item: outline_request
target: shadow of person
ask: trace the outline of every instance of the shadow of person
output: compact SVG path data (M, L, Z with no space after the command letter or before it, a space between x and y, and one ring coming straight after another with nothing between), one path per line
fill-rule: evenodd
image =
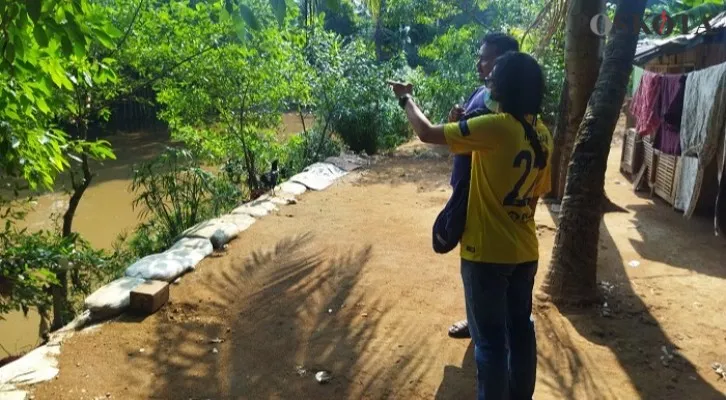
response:
M474 357L474 344L471 340L466 351L461 367L450 365L445 366L442 381L436 393L435 400L467 399L476 398L476 367Z

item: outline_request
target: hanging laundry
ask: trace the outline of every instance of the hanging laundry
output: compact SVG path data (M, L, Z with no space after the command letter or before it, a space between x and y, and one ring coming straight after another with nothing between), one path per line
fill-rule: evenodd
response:
M719 188L717 196L714 218L715 234L722 236L726 235L726 156L726 129L724 129L724 139L721 141L720 148L717 155L718 165L718 174Z
M631 89L630 96L633 97L637 91L640 85L642 78L643 75L645 71L644 69L634 65L631 77Z
M644 71L641 82L630 106L630 112L637 120L635 130L642 135L654 134L659 125L661 116L658 114L662 80L662 75L648 71Z
M695 210L707 166L712 162L719 146L719 142L723 140L726 123L726 62L718 65L698 71L691 72L686 81L680 133L681 152L683 156L696 156L698 161L691 160L688 166L682 165L678 191L676 201L684 211L684 216L690 218ZM697 169L692 164L697 162Z
M676 155L681 155L680 142L680 131L683 108L684 95L685 91L685 83L687 79L687 75L683 74L673 74L671 75L663 75L662 79L661 90L659 105L660 123L654 142L654 147L659 150L667 154Z

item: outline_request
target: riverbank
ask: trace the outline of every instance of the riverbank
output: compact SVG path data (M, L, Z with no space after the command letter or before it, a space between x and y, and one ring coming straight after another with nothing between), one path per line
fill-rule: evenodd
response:
M119 235L133 232L140 222L139 210L134 210L132 206L134 195L130 188L133 165L150 160L162 152L165 146L173 145L166 129L118 134L105 139L110 141L117 159L93 164L93 171L96 175L79 205L74 221L74 230L78 232L96 248L111 250ZM36 347L41 342L38 328L40 317L33 309L26 318L21 311L12 312L0 318L0 360L9 356L22 354ZM63 185L68 183L67 177L60 176L55 191L38 195L34 208L19 226L30 231L54 229L54 218L61 217L67 207L69 195L64 192ZM291 113L283 115L279 136L283 140L304 130L299 115ZM309 129L314 121L307 115L305 125Z

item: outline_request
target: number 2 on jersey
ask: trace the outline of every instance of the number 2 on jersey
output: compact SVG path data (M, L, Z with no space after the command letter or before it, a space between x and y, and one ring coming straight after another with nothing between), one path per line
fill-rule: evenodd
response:
M528 177L532 169L533 160L532 152L525 150L523 150L515 157L513 165L514 168L521 168L524 163L524 171L511 192L506 195L503 201L504 206L508 206L523 207L528 205L531 199L531 193L534 187L534 181L524 195L520 198L520 192Z

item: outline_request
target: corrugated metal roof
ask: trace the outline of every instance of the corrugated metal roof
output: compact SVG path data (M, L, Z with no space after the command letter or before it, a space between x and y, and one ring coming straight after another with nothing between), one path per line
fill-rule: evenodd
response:
M720 14L710 21L712 28L726 28L726 11Z
M660 55L677 53L702 43L708 33L705 27L702 23L701 25L693 29L687 34L683 34L671 37L660 39L645 38L640 40L637 45L634 60L635 64L641 65ZM711 32L726 28L726 10L710 20Z

